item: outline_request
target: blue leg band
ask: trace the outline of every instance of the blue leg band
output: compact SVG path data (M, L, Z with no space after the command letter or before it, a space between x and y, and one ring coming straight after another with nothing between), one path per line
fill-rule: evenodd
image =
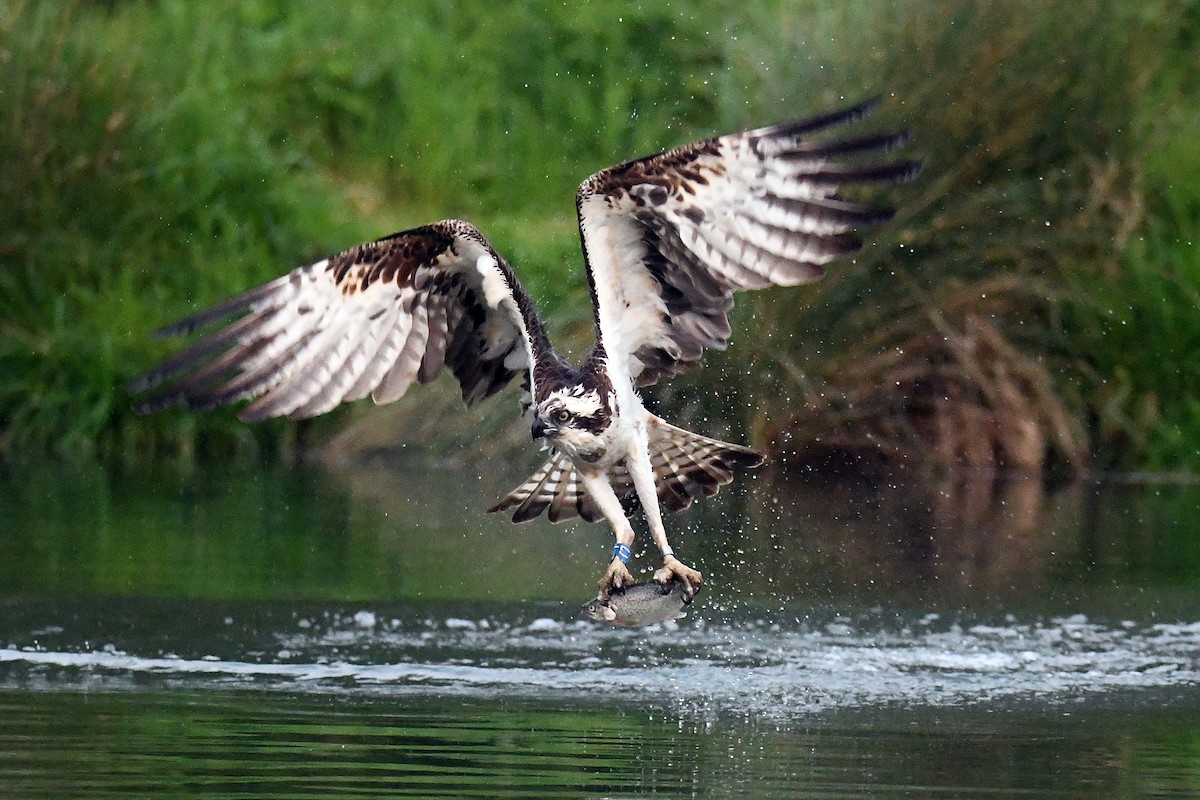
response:
M630 546L619 542L614 545L612 553L613 557L617 558L624 564L628 564L632 554Z

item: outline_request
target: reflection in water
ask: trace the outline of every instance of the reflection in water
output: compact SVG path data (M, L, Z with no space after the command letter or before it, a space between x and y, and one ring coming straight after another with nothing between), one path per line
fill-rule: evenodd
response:
M846 485L810 485L793 478L776 478L778 493L772 499L772 512L779 518L807 519L796 553L802 558L815 556L840 588L867 599L872 593L884 597L895 591L912 602L955 603L969 597L973 603L985 602L994 596L1045 583L1045 573L1062 530L1055 515L1063 498L1050 505L1037 479L996 480L961 476L931 483L911 484L882 482L870 490Z
M489 471L377 466L333 473L272 467L232 473L216 468L180 474L108 473L100 469L0 472L0 506L6 518L0 533L0 593L140 595L224 598L563 600L581 602L589 597L610 553L611 537L604 525L531 523L514 526L503 517L482 512L512 482ZM1130 603L1141 611L1187 612L1187 594L1146 589L1200 586L1200 487L1073 484L1048 493L1039 480L947 478L936 482L883 481L867 486L770 471L752 475L672 519L677 548L711 578L703 600L717 608L733 605L872 606L918 610L967 608L1062 614L1121 615ZM642 535L636 567L647 574L657 563Z
M5 793L23 797L553 797L1106 796L1185 795L1197 786L1200 661L1200 544L1196 487L1070 487L1054 492L1023 480L856 487L760 473L675 519L680 551L693 556L713 580L685 621L649 631L617 631L581 623L574 616L606 561L610 534L601 526L512 525L481 510L511 486L463 472L381 468L337 475L274 468L230 474L213 468L189 476L50 471L0 475L0 767Z
M1155 718L1099 711L1068 717L1030 715L984 719L949 712L939 715L883 713L834 719L818 727L770 728L734 718L701 724L622 705L587 707L504 702L392 703L346 698L248 696L242 693L176 693L15 695L0 693L0 715L25 722L0 728L0 764L9 796L69 798L100 796L266 798L412 797L417 798L756 798L760 800L829 797L1106 797L1185 796L1196 787L1196 722L1168 712Z
M482 512L511 482L483 471L377 466L334 473L276 467L231 473L214 468L187 475L54 470L0 473L0 505L6 520L0 535L0 593L240 598L585 601L611 552L611 535L603 525L531 523L514 526L503 517ZM803 474L762 472L672 518L677 548L711 578L702 600L712 606L882 607L920 611L962 608L1044 614L1121 616L1127 610L1192 615L1191 592L1200 587L1200 487L1073 484L1048 493L1037 479L973 480L960 477L922 483L883 481L867 486L824 481ZM643 534L636 566L645 576L657 563Z
M0 560L0 592L35 594L122 594L197 597L228 596L370 596L386 583L386 562L378 537L379 522L353 505L344 491L330 486L315 473L275 467L233 474L219 467L186 475L169 472L141 473L108 472L98 467L27 470L0 476L0 508L5 509L6 529L0 533L7 556Z
M1070 613L1072 609L1120 615L1128 602L1141 609L1166 601L1165 613L1190 612L1187 603L1144 590L1183 581L1195 587L1200 576L1200 544L1190 533L1200 521L1200 486L1161 487L1073 483L1048 491L1038 477L949 476L935 481L884 480L868 485L828 482L793 473L772 476L753 488L742 533L747 551L770 555L755 592L772 590L813 604L841 603L853 597L863 603L908 608L989 608L1038 613Z
M639 790L639 776L627 767L640 758L657 765L661 785L679 785L684 777L668 765L655 735L665 726L627 721L611 715L549 713L532 708L511 713L470 707L389 707L345 701L256 699L251 712L241 696L210 695L140 696L136 709L128 696L45 698L31 726L0 735L0 747L8 764L6 789L21 797L40 796L76 797L118 788L135 796L261 797L540 797L553 798L598 796L601 792ZM65 769L53 770L44 741L54 741L73 755ZM26 698L0 698L0 713L31 718Z

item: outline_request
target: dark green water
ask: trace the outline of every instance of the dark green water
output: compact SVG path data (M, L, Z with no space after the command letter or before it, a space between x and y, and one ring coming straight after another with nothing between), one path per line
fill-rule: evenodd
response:
M704 569L711 582L686 620L637 632L600 628L576 617L607 557L610 535L600 526L513 525L480 512L517 474L491 483L472 470L380 469L337 475L277 468L224 474L215 467L181 475L42 470L0 473L0 797L714 797L1192 797L1200 794L1200 496L1197 486L1075 485L1049 493L1030 480L857 488L759 476L672 522L675 549Z
M415 698L406 702L321 695L202 691L0 695L0 712L12 723L0 735L7 797L380 797L579 798L624 797L786 798L797 797L1186 797L1200 778L1195 717L1168 710L984 716L959 711L881 712L768 725L741 719L694 720L637 706Z

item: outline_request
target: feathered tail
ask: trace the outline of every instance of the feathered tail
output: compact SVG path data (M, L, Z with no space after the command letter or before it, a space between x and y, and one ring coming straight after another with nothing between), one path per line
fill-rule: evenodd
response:
M732 482L735 468L752 468L761 465L765 457L753 449L705 437L674 426L657 417L651 417L649 424L649 449L659 503L663 511L672 512L687 508L698 498L716 494L720 487ZM488 510L494 512L514 508L512 521L521 522L535 518L545 511L551 522L564 521L578 516L591 523L601 518L599 508L585 490L570 459L556 451L548 461L525 481ZM613 469L610 479L617 496L623 500L634 495L634 485L623 461Z

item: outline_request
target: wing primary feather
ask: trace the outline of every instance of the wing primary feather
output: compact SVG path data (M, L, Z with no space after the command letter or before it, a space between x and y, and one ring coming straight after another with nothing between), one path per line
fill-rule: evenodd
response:
M238 374L237 369L244 354L241 348L233 348L214 359L195 372L167 388L159 394L151 397L135 408L136 412L140 414L152 413L174 405L181 405L194 409L212 407L204 400L223 381L230 381Z
M758 289L771 285L767 276L744 265L742 261L742 254L734 251L729 240L729 235L710 226L697 225L681 221L678 227L681 234L681 241L703 259L708 266L721 274L733 287L741 289Z
M806 182L820 185L827 191L851 184L896 184L908 182L919 174L921 167L919 162L909 160L880 164L869 163L859 164L813 160L811 168L800 167L793 174Z
M269 380L268 392L245 409L239 416L249 422L292 413L306 404L319 392L348 354L350 341L347 334L352 322L349 318L336 318L328 321L322 320L311 328L311 332L298 346L291 350L287 358L273 364L267 364L261 371Z
M261 301L275 294L294 280L293 274L289 273L275 280L233 296L217 304L157 330L152 335L157 338L167 338L189 334L200 328L247 310Z
M310 330L283 353L278 361L246 374L222 387L220 391L209 398L206 409L250 399L254 400L239 412L238 418L248 422L261 420L289 413L301 401L294 393L287 391L288 387L295 387L296 370L303 371L307 364L306 360L323 338L321 330Z
M893 208L868 206L857 203L830 198L802 197L790 197L780 193L765 199L764 207L785 211L794 222L790 224L782 220L770 219L770 223L798 232L818 234L840 233L859 228L871 227L891 221L895 214Z
M449 316L444 295L439 293L429 296L427 303L427 337L423 356L417 372L417 381L422 384L429 383L438 375L443 367L449 335Z
M307 418L325 413L338 405L342 400L346 391L358 376L346 368L355 344L344 325L341 333L336 339L332 348L317 354L316 358L305 371L303 381L307 382L304 393L310 396L287 413L293 419Z
M347 402L360 399L369 392L369 388L363 389L363 384L372 381L370 377L390 332L396 325L399 306L398 302L392 302L367 324L363 339L355 345L347 359L346 375L353 376L345 389L343 401Z
M406 305L411 322L407 337L390 369L372 392L372 398L378 404L384 404L395 400L402 396L416 379L428 335L427 318L427 307L422 297L414 295Z
M208 411L220 406L263 395L283 379L282 370L286 368L292 354L300 350L315 333L307 331L282 352L278 361L273 362L271 366L252 371L235 374L228 382L215 388L197 387L186 387L189 407L197 410Z
M213 332L197 341L164 361L152 370L134 379L129 385L129 392L140 393L160 385L167 380L204 362L206 358L223 352L244 334L258 324L259 320L252 316L247 316L226 327Z
M831 141L804 141L786 144L781 151L773 156L785 162L812 159L825 159L879 150L888 150L901 147L909 141L911 135L906 131L877 133Z
M813 247L804 252L782 254L766 247L761 247L749 238L725 229L723 239L726 244L727 259L746 265L747 269L762 277L769 284L789 286L812 282L823 276L824 270L820 263L829 259L819 247L821 243L836 237L815 237L799 235L794 238L814 243ZM844 247L853 250L859 248L858 240L841 236ZM713 240L721 241L714 235Z
M407 336L409 323L406 316L401 313L400 303L396 301L378 322L382 331L374 351L367 359L367 363L363 371L352 386L347 390L345 401L353 401L362 399L372 392L393 365Z
M752 131L750 135L762 138L771 137L798 137L834 126L856 122L871 113L881 102L881 96L875 96L848 107L818 115L792 121L785 122Z
M310 335L311 325L294 324L280 328L275 325L274 313L264 318L252 316L245 318L251 321L247 336L237 345L185 378L178 380L168 388L162 402L152 396L145 411L154 411L172 405L183 405L194 410L207 411L224 404L260 394L279 381L278 373L289 356ZM302 317L298 322L306 321L308 317Z

